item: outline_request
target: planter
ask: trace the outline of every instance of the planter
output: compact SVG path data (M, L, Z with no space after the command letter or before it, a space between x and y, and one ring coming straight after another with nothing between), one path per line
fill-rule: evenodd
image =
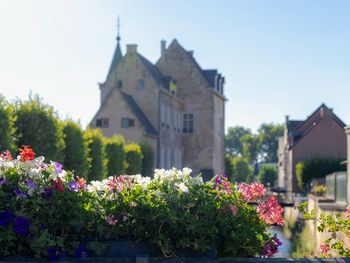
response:
M208 250L203 252L199 251L197 251L187 248L189 249L182 249L177 251L177 256L181 258L208 258L212 259L216 258L217 254L217 249L215 245L211 245L213 246Z
M136 242L127 239L119 240L103 241L99 241L93 239L85 240L81 242L86 246L87 250L89 256L96 257L121 258L129 258L142 257L149 256L149 251L150 251L148 243L144 241Z

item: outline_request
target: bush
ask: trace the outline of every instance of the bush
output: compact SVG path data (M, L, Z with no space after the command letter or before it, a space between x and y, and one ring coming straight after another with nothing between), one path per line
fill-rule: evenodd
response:
M114 137L108 138L105 139L105 148L107 163L107 176L121 175L125 173L125 168L126 170L127 164L125 159L124 144L124 140L123 136L119 136L115 135Z
M75 174L81 177L87 177L88 168L87 161L87 153L88 151L86 143L84 140L83 132L79 124L74 122L70 120L68 120L62 123L64 139L65 143L64 154L64 161L63 163L66 168L70 170L73 170Z
M324 177L329 174L334 172L341 171L345 171L346 169L345 164L340 163L344 160L341 158L327 158L313 157L313 158L300 162L296 166L296 176L299 189L309 190L309 185L313 178L319 178Z
M12 153L15 149L14 134L13 120L11 112L11 107L7 102L4 97L0 96L0 147L0 151L10 150Z
M233 181L238 183L243 182L250 182L251 179L252 181L252 170L250 166L249 165L247 160L239 156L237 156L233 158L231 163L232 167L232 173Z
M19 100L15 102L15 120L17 148L19 148L23 145L35 145L37 155L44 155L49 160L53 160L61 162L64 160L63 150L64 148L64 143L63 136L58 117L51 106L45 105L37 95L33 97L29 97L29 101L21 101Z
M128 165L126 171L127 174L140 174L142 170L142 164L143 156L141 151L141 147L138 144L133 143L126 145L124 148L126 155L126 161Z
M145 176L152 176L154 168L154 163L155 157L153 149L150 145L145 143L141 143L140 145L142 154L143 155L142 168L142 174Z
M101 131L98 129L90 130L92 129L87 129L84 133L84 138L87 145L88 153L88 177L87 177L89 181L96 180L103 180L106 176L106 163L104 142L104 138Z
M277 175L278 173L276 168L272 166L262 166L259 172L258 177L258 181L266 186L267 185L269 184L272 188L273 187L275 182L277 179Z

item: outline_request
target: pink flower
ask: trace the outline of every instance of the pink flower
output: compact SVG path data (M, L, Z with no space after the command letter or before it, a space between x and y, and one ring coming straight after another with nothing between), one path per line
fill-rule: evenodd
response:
M345 213L345 215L348 219L350 216L350 207L348 207Z
M114 216L115 215L110 214L107 218L107 222L109 225L113 225L114 226L117 222L117 221Z
M260 202L257 208L257 212L258 212L260 218L266 222L268 224L272 224L283 225L284 219L282 213L283 215L283 208L279 205L274 196L270 196L267 202Z
M124 176L120 176L116 177L116 176L114 177L109 179L108 186L110 191L119 191L119 192L123 191L124 188L130 188L130 180L128 177Z
M321 244L320 247L322 254L328 254L330 250L329 244Z
M121 215L122 215L122 219L123 221L127 221L129 219L129 215L125 212L122 212Z
M261 197L264 196L266 190L265 189L263 185L255 182L253 184L249 185L246 183L242 183L239 185L238 186L241 193L241 197L245 200L249 202L250 201L255 201L257 197Z
M231 194L232 193L231 184L229 181L226 181L222 182L223 189L219 191L227 194Z
M237 213L237 206L235 205L230 205L230 210L233 216L235 216Z

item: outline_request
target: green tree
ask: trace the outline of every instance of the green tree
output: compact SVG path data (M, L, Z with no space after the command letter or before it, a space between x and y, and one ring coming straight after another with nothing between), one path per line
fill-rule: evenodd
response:
M84 133L84 139L86 143L88 151L88 181L97 180L101 180L106 178L106 163L107 163L105 155L104 138L100 129L92 129L94 130L88 128Z
M145 176L153 176L154 162L155 158L153 149L149 144L145 143L141 143L140 145L143 157L142 166L142 175Z
M12 114L11 105L6 101L4 97L0 95L0 152L3 151L8 150L13 153L15 149L14 134L13 118Z
M267 166L262 166L259 172L258 177L258 181L266 186L269 185L272 187L274 186L275 182L277 179L277 174L278 174L277 170L274 166L266 165Z
M243 148L243 155L242 155L249 163L253 163L256 162L258 154L258 138L256 135L252 134L247 134L240 138Z
M258 130L258 150L261 161L266 162L277 162L278 158L277 154L278 146L278 140L283 134L284 130L284 126L282 125L270 123L266 124L267 123L263 123Z
M126 173L129 175L140 174L142 171L142 163L143 157L142 153L141 148L138 144L134 143L129 144L125 145L124 149L126 154L126 159L128 166L126 170Z
M64 156L64 168L68 170L73 170L75 174L81 177L87 177L88 169L88 162L87 157L88 150L87 145L84 139L84 134L81 128L80 124L77 123L71 120L67 120L62 123L64 140L65 141Z
M241 126L235 126L233 127L229 127L226 135L225 136L225 148L226 152L228 152L232 155L243 155L243 146L241 140L240 140L243 136L247 134L251 134L251 133L250 129L245 128Z
M124 137L120 135L115 135L113 136L105 139L105 145L107 164L107 175L109 176L120 175L125 174L125 170L127 166L126 159L125 161L124 142Z
M37 155L43 155L48 160L53 160L63 162L64 158L63 152L64 144L62 130L59 124L59 120L57 115L54 111L52 107L42 103L42 101L36 94L34 97L30 96L28 101L23 101L17 100L15 103L15 123L16 131L15 133L18 149L23 145L27 145L31 146Z
M345 164L342 164L343 158L328 158L314 157L307 160L300 162L296 165L296 174L298 186L301 190L309 190L309 185L312 179L315 178L325 177L325 176L334 172L341 171L346 171L346 167Z
M232 161L233 157L230 153L226 152L225 155L225 173L229 178L230 181L233 181L233 176L232 165Z
M237 156L233 158L231 163L232 167L232 173L233 181L238 183L243 182L250 182L252 177L252 170L247 161L247 160L242 157L238 156Z

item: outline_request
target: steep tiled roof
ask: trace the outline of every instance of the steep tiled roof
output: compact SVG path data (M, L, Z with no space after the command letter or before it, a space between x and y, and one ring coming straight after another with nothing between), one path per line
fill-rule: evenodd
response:
M120 92L123 96L125 100L128 104L132 110L144 127L145 128L145 132L149 135L156 136L160 135L158 133L151 123L140 108L134 100L131 95L129 95L119 90Z
M115 50L111 64L107 75L107 80L111 74L120 62L122 59L123 58L119 42L118 42Z
M143 64L149 71L159 84L162 84L164 76L162 74L158 68L148 60L146 58L139 54L137 54L140 60Z
M209 69L211 70L202 70L203 75L204 75L208 82L212 87L215 87L215 77L217 74L217 70L213 69Z

